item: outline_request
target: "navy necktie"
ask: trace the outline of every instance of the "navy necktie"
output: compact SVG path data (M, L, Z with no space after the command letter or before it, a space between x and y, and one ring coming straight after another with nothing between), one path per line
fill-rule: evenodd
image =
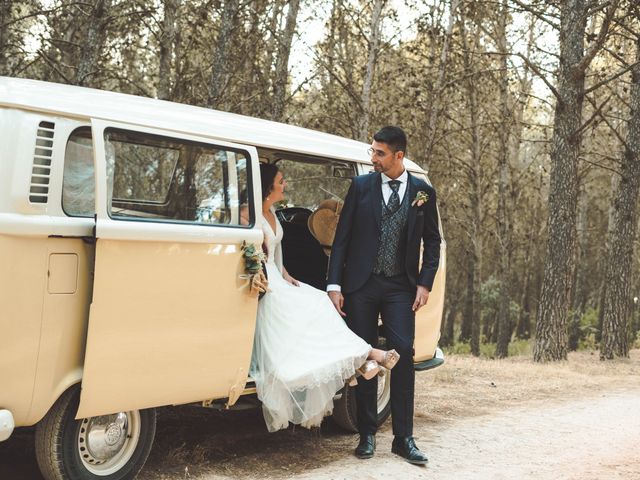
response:
M388 182L392 192L388 200L387 207L391 213L397 211L400 206L399 192L398 193L401 182L398 180L392 180Z

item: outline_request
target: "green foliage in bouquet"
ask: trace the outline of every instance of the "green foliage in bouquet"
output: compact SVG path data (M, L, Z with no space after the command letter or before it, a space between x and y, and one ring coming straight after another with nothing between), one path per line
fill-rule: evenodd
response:
M242 247L242 251L245 263L245 271L249 274L256 274L262 271L262 262L266 260L265 257L264 252L253 244L248 244L245 242L243 242Z

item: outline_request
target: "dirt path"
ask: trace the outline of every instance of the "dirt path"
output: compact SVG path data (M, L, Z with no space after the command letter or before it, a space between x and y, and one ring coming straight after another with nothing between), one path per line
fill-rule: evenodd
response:
M640 480L640 389L601 395L597 397L549 404L542 403L532 407L515 407L500 413L454 421L436 429L421 425L416 433L421 437L419 444L430 457L429 466L422 468L405 464L389 452L391 437L387 434L380 438L376 457L368 462L347 458L316 471L292 476L297 479L387 479L392 477L406 479L432 478L464 480L505 479L611 479ZM207 480L221 477L205 476Z
M526 356L497 361L450 355L445 366L416 376L415 434L419 446L431 457L428 467L411 466L390 452L392 435L389 421L379 430L377 455L371 460L359 461L352 454L358 435L344 433L329 421L317 430L293 429L268 434L259 410L232 412L214 412L198 407L160 408L155 445L139 480L216 479L345 479L373 480L433 478L440 480L491 479L592 480L609 479L640 480L640 350L633 350L630 359L603 363L589 352L572 353L568 362L543 365L535 364ZM20 429L8 441L0 443L0 480L40 480L33 447L33 430Z

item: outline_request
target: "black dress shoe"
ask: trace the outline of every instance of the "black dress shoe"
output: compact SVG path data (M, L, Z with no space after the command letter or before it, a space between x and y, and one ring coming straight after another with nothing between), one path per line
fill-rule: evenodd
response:
M392 445L392 453L396 454L404 458L407 462L418 465L424 465L428 463L428 457L418 449L413 438L414 437L405 437L395 436Z
M355 450L355 456L360 459L368 459L374 457L375 448L376 444L375 435L371 434L361 434L359 443Z

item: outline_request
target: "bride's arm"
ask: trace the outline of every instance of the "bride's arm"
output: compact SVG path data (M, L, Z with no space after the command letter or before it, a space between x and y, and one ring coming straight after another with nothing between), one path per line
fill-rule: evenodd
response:
M289 274L284 266L282 268L283 278L289 283L295 286L300 286L298 280L297 280Z
M281 272L284 279L289 283L295 286L299 286L299 282L289 274L283 264L282 246L280 242L275 246L274 259L276 264Z
M284 279L289 283L295 286L299 286L299 282L289 274L284 266L283 261L282 244L280 240L276 244L274 254L274 260L276 265L281 272ZM274 209L272 210L274 216L277 224L281 230L282 228ZM275 229L278 230L278 227Z

